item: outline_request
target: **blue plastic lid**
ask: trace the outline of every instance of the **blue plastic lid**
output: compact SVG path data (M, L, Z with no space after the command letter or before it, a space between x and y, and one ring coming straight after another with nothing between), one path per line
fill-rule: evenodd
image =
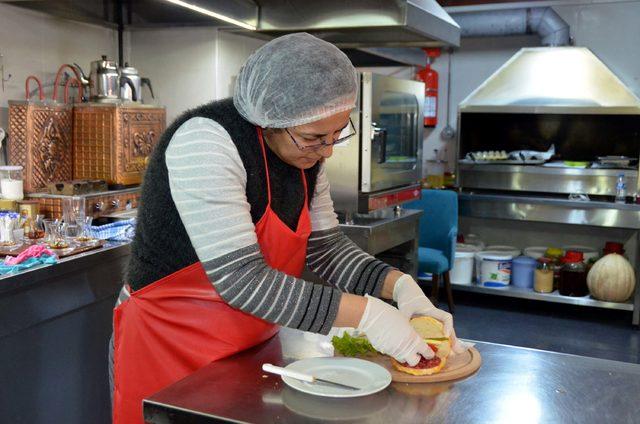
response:
M513 263L515 264L522 265L527 265L532 266L536 265L536 259L533 258L528 256L520 256L513 259Z

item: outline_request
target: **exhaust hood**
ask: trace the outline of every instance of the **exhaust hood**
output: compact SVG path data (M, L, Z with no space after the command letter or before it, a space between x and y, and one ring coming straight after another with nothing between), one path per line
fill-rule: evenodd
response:
M599 114L640 114L640 99L623 84L615 74L588 49L583 47L544 47L540 48L524 48L517 53L458 105L460 112L553 113Z
M305 31L344 48L373 47L397 47L460 46L460 28L456 23L435 0L327 0L315 1L293 0L257 0L260 12L260 17L257 32L275 37L293 32Z
M0 0L0 3L8 3L21 7L37 10L70 19L111 24L117 24L116 7L122 5L124 25L129 28L156 26L210 25L229 26L229 21L236 22L243 27L257 27L257 31L247 30L240 31L245 35L263 38L271 38L293 32L308 32L344 48L375 47L419 47L460 46L460 27L435 0L321 0L317 1L299 0L167 0L163 1L153 0L122 1L116 0L88 0L79 2L75 0ZM218 15L226 16L226 21L214 18Z

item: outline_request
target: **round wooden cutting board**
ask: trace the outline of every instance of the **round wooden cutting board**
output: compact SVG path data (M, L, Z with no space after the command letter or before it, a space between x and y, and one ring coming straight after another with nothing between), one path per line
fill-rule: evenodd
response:
M390 373L394 382L411 383L430 383L450 381L460 379L468 376L476 372L482 364L480 353L473 347L463 354L453 356L449 357L445 366L439 373L423 376L415 376L397 370L392 366L390 357L383 355L378 355L370 357L361 358L367 360L377 363L387 369Z

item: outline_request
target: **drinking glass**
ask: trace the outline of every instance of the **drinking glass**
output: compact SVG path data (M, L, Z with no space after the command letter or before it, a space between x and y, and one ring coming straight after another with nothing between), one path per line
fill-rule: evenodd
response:
M91 216L86 216L83 221L80 225L80 233L75 240L80 243L90 243L95 241L96 239L93 233L92 227L92 223L93 217Z

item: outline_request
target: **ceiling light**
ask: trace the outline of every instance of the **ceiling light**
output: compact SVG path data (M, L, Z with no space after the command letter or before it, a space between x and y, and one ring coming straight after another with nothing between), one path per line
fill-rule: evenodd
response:
M221 14L212 11L190 3L180 0L164 0L171 3L203 14L226 22L239 26L246 29L252 30L256 30L256 27Z

